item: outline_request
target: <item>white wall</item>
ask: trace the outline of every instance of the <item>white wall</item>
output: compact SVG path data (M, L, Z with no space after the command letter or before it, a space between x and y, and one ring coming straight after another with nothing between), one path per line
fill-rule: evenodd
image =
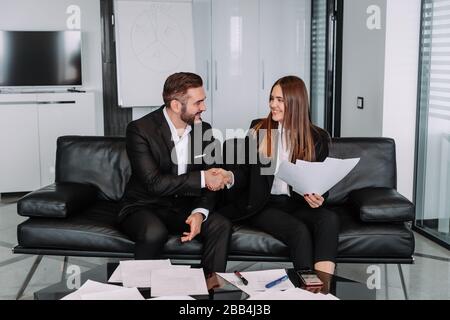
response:
M411 200L413 196L414 166L415 150L418 73L420 38L420 16L421 0L387 0L385 68L382 136L395 138L397 149L397 157L398 191Z
M82 65L83 89L90 91L95 93L96 107L96 131L99 136L104 134L103 116L102 62L101 49L101 33L100 0L0 0L0 30L28 30L32 31L43 30L68 30L66 22L69 16L66 12L68 6L73 5L78 5L81 10L82 54Z
M207 110L202 118L223 132L227 128L248 128L250 120L267 115L269 91L273 83L282 76L294 74L303 78L309 88L310 69L310 20L311 4L309 0L193 0L194 42L196 65L195 72L202 76L207 97ZM155 108L133 108L133 119L140 117ZM156 96L161 96L162 84L159 88L150 86L149 90L153 90ZM240 113L239 119L229 117L234 113ZM120 30L120 22L117 18L116 28ZM133 16L123 16L129 19ZM151 54L147 59L153 59Z
M382 135L383 107L383 98L385 36L385 28L386 0L344 0L343 48L342 82L341 137L348 137L356 136L361 137L378 137ZM381 29L369 30L367 26L367 8L372 5L376 5L380 7ZM363 110L357 108L357 97L364 97L365 105Z
M342 136L375 137L380 136L393 138L396 142L398 191L412 201L413 195L416 125L417 96L420 30L420 18L421 0L344 0L344 36L343 59L342 124ZM378 5L381 10L381 30L368 30L366 23L368 17L367 8L371 5ZM356 99L358 95L366 97L366 104L364 110L357 110L356 105Z

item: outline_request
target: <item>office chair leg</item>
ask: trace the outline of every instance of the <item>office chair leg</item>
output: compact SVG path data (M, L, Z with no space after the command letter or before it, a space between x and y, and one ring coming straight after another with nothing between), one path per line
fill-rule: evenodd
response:
M23 283L18 292L16 296L16 300L19 300L22 296L27 287L33 276L43 257L42 255L39 255L34 262Z
M68 256L64 256L64 259L62 267L61 282L64 280L67 270L68 262Z
M398 267L401 280L402 287L404 295L406 300L409 300L407 293L405 281L403 271L401 265L402 264L397 264Z

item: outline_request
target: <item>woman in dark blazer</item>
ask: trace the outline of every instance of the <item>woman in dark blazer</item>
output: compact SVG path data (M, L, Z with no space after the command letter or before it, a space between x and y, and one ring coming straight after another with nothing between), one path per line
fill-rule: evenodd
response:
M313 162L323 162L328 155L329 136L327 132L313 125L310 120L307 87L299 77L287 76L278 80L272 87L269 104L270 112L267 118L252 122L251 129L246 139L246 160L244 165L234 165L228 172L222 169L217 172L234 181L227 192L234 194L234 201L218 211L234 220L242 220L246 223L272 235L286 244L290 251L291 258L296 269L314 269L332 274L334 273L338 239L339 221L335 213L324 208L325 197L317 194L298 195L287 183L273 176L282 160L294 163L297 159ZM251 145L255 146L256 157L251 156ZM252 158L257 160L252 162Z

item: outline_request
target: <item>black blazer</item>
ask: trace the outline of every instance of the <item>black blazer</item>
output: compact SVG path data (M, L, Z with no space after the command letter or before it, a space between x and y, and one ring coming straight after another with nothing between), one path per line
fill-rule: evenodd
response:
M198 208L213 210L215 206L215 193L205 189L201 189L201 170L207 170L218 165L209 165L205 163L206 157L201 156L206 153L204 149L220 151L220 147L211 135L209 140L201 141L205 131L212 128L209 124L204 122L193 126L189 136L189 146L190 160L185 174L178 175L178 166L172 161L171 153L174 148L174 144L169 126L163 114L163 107L137 120L133 121L127 126L126 135L126 150L131 164L132 174L127 184L122 202L122 209L119 214L119 221L139 207L146 206L158 208L170 208L184 212Z
M233 221L238 221L249 217L257 213L264 208L270 196L274 179L274 175L261 175L261 169L265 167L275 167L273 163L266 164L262 164L259 157L256 164L249 163L249 158L246 154L246 164L238 165L225 166L225 168L233 172L235 180L234 186L230 189L225 191L225 197L223 205L219 212ZM325 160L329 153L329 144L331 140L329 134L318 127L318 132L314 134L316 162L321 162ZM306 202L303 197L295 192L290 188L292 198L306 204ZM249 134L246 138L246 153L249 152L249 145L248 140L253 139ZM253 128L259 120L253 120L250 128ZM326 199L327 194L323 195Z

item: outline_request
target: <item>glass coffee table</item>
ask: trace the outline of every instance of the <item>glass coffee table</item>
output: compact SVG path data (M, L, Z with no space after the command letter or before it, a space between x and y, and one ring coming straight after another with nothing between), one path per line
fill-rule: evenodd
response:
M375 300L377 297L377 291L382 289L369 289L366 284L343 278L338 276L317 272L317 274L324 284L320 291L325 294L330 293L342 300ZM214 274L206 279L209 295L197 295L192 297L198 300L245 300L250 296L216 274ZM34 300L58 300L75 291L76 289L72 288L71 282L69 278L63 278L60 282L34 292ZM82 285L88 280L106 283L118 265L118 263L109 263L94 268L80 274L79 284ZM300 280L293 269L286 269L289 278L296 287L301 287ZM151 298L151 288L139 289L140 292L145 299Z

